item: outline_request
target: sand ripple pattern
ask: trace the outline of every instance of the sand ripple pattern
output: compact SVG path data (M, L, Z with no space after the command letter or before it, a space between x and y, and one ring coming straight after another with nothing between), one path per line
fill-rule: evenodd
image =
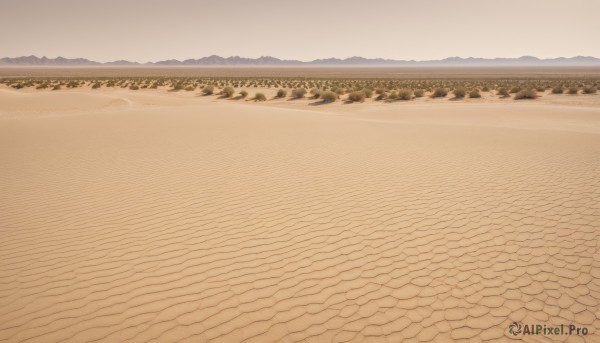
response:
M129 111L97 116L28 119L0 122L0 237L0 342L349 342L510 341L506 328L513 321L550 324L573 323L591 329L588 337L569 337L569 341L600 342L600 135L569 132L435 126L369 122L324 114L248 107L214 113L207 109Z

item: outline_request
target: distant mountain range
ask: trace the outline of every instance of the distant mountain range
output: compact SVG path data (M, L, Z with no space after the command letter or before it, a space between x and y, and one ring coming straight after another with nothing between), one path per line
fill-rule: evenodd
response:
M103 63L81 58L72 59L61 57L54 58L40 57L31 55L13 58L8 57L0 58L0 65L39 66L131 66L136 65L153 66L230 66L234 65L249 66L317 66L321 65L330 66L600 66L600 58L585 56L579 56L568 58L563 57L547 59L542 59L531 56L524 56L517 58L495 58L491 59L470 57L466 58L456 57L451 57L439 60L427 60L423 61L383 59L379 58L371 59L361 57L317 59L312 61L284 60L269 56L263 56L255 59L236 56L226 58L214 55L197 59L187 59L182 61L174 59L154 62L142 63L121 60Z

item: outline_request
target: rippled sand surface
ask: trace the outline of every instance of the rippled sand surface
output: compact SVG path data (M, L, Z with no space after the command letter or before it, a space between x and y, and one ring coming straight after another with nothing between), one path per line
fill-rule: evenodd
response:
M531 105L435 105L419 107L350 107L302 109L188 99L152 99L138 95L74 95L62 98L48 111L15 93L0 93L0 118L0 342L346 342L511 341L507 326L514 321L555 325L574 323L589 328L589 336L568 336L569 341L600 342L600 109ZM552 341L552 337L530 336L527 341Z

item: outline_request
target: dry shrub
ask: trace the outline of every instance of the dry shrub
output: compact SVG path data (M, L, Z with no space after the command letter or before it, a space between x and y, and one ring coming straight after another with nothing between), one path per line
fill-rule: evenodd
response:
M425 92L423 91L425 90L419 89L414 91L414 96L418 98L419 97L423 97Z
M297 99L302 98L304 97L307 91L303 88L299 88L292 90L292 97Z
M349 94L348 99L349 101L354 102L362 102L365 100L366 96L366 95L364 92L360 91L356 92L353 92Z
M256 101L266 101L266 96L262 93L256 93L254 99Z
M563 94L564 90L565 89L561 86L557 86L552 89L552 93L555 94Z
M585 86L582 90L583 94L594 94L598 91L597 90L595 87L591 86Z
M313 95L313 98L316 99L320 98L322 91L320 89L316 88L312 88L310 91L310 94Z
M325 91L320 94L320 98L322 99L324 103L329 103L334 102L337 100L338 96L338 94L334 92L330 91Z
M478 89L476 89L472 90L469 94L469 98L481 98L481 95Z
M532 89L528 89L530 90L522 90L515 94L514 98L515 100L530 99L535 99L537 98L537 94L536 90Z
M467 92L465 88L461 87L459 87L453 90L453 95L454 93L455 98L463 98L465 97Z
M211 85L207 85L202 89L202 93L206 95L212 95L214 92L214 87Z
M227 86L221 91L221 95L226 98L228 98L232 97L235 91L234 88L230 87L231 86Z
M402 101L411 100L413 95L413 94L412 90L406 89L401 89L398 93L398 97L397 95L398 100L404 100Z
M248 96L248 92L246 90L242 90L241 92L240 90L240 94L239 92L241 98L246 98Z
M570 87L568 90L568 94L572 94L573 95L578 94L579 89L576 87Z
M276 97L279 98L283 98L287 96L287 91L283 89L279 89L276 94Z
M448 92L446 89L442 88L439 88L435 89L431 96L432 98L436 98L445 97L447 96Z
M504 97L504 98L509 96L509 93L507 89L503 87L498 89L497 94L499 96Z

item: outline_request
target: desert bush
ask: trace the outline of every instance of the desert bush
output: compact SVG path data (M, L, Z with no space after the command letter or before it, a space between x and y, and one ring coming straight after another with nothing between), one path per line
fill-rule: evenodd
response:
M532 89L528 89L530 90L522 90L515 94L514 98L515 100L528 99L533 99L537 98L537 94L536 90Z
M365 93L361 91L356 91L358 92L353 92L349 94L348 99L349 101L354 102L362 102L364 101L366 97Z
M339 87L335 89L334 92L339 95L342 95L346 93L345 89L343 88L339 88Z
M570 87L568 90L568 94L578 94L579 89L576 87Z
M92 89L97 89L101 87L101 83L97 82L92 85Z
M520 92L523 89L520 87L513 87L511 88L509 93L513 94L516 93Z
M552 93L555 94L562 94L564 92L564 88L561 86L557 86L553 88L552 89Z
M313 95L313 98L316 99L320 98L322 91L320 89L316 88L312 88L310 91L310 94Z
M322 99L324 103L329 103L334 102L337 100L338 96L338 94L334 92L330 91L325 91L320 94L320 98Z
M481 98L481 95L478 89L476 89L472 90L469 94L469 98Z
M484 86L482 89L483 92L489 92L490 90L491 89L487 86Z
M232 97L235 91L234 88L230 87L231 86L227 86L222 89L221 94L223 97L228 98Z
M454 93L455 98L463 98L465 97L467 92L465 88L461 87L459 87L453 90L453 95Z
M277 92L276 97L278 98L282 98L287 96L287 91L283 89L279 89Z
M157 83L153 83L149 88L153 89L157 89L158 88L158 84ZM107 87L109 87L108 84Z
M53 90L59 90L61 89L61 85L60 84L56 84L52 89Z
M446 89L442 88L438 88L436 89L435 89L431 96L432 98L445 97L447 96L448 92Z
M365 88L362 90L365 94L366 98L371 98L373 93L373 90L369 88Z
M396 100L398 98L398 94L394 91L393 91L388 95L388 99L391 100Z
M266 96L262 93L256 93L254 99L256 101L266 101Z
M128 88L131 90L139 90L139 86L135 84L133 84Z
M187 91L194 91L196 87L191 85L187 86L184 88L186 92Z
M302 88L299 88L292 90L292 97L295 98L303 98L307 92L306 89Z
M423 97L425 92L421 89L418 89L414 91L414 96L418 98L419 97Z
M241 98L246 98L248 96L248 92L246 90L242 90L241 92L240 90L240 94L239 92Z
M503 87L501 88L499 88L497 92L497 95L504 97L508 97L509 95L509 93L507 89Z
M398 100L404 100L404 101L413 99L412 98L413 93L411 90L407 89L401 89L398 93L398 97L397 95Z
M593 94L597 92L597 89L595 87L591 86L584 86L582 90L583 94Z
M211 85L207 85L202 89L202 93L206 95L212 95L214 92L214 87Z

